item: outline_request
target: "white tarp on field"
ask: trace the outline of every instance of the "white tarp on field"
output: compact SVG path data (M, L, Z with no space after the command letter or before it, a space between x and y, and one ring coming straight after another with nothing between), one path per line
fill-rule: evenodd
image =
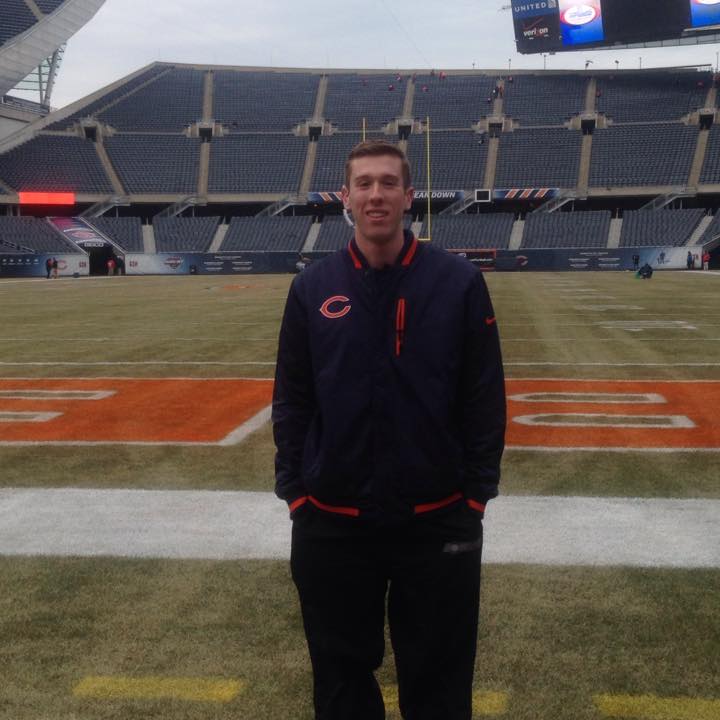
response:
M287 559L289 555L290 525L285 505L269 493L238 492L51 489L0 489L0 555L106 556L201 559ZM609 565L687 568L720 567L720 500L694 499L647 499L509 496L496 499L489 505L485 521L484 561L488 563L516 563L562 565Z

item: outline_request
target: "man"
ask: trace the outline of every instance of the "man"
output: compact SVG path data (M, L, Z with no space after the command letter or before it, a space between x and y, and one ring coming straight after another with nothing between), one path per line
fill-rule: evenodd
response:
M347 248L311 266L295 278L288 297L280 333L273 407L276 458L276 494L288 502L293 523L291 569L298 592L314 676L314 701L317 720L379 720L385 717L381 692L373 674L383 659L385 598L397 670L400 709L405 720L470 720L478 616L483 512L488 501L496 495L505 429L505 394L497 325L484 279L469 262L423 244L402 229L404 212L410 208L413 196L408 162L396 145L372 140L355 147L348 158L342 199L355 221L355 235Z

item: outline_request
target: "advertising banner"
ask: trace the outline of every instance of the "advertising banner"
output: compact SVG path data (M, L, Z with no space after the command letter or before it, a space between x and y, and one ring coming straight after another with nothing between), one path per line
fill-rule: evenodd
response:
M600 0L559 0L560 18L560 24L563 46L570 46L582 45L601 42L605 40L601 4Z
M107 238L85 222L83 219L75 217L52 217L48 219L67 239L81 247L86 248L102 248L109 244Z
M127 254L126 259L126 271L128 275L186 275L191 274L206 275L215 274L219 275L297 272L304 258L298 253L244 252L246 253L225 253L210 254L188 253L160 253L156 255L138 254Z
M720 0L690 0L691 8L691 21L693 27L702 27L720 24Z
M493 191L493 201L497 202L508 201L515 201L519 200L534 201L540 200L545 201L555 198L559 193L559 188L498 188Z
M46 262L48 258L55 258L58 262L58 277L64 277L76 275L85 276L89 275L89 263L87 255L80 253L64 255L29 254L0 254L0 277L46 277L47 273Z

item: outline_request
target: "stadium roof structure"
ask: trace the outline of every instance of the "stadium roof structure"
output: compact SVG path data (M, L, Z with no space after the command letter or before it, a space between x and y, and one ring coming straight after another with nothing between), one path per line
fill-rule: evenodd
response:
M106 0L3 0L2 19L3 28L0 32L0 98L27 79L24 90L31 81L37 90L40 104L49 105L55 78L65 43L95 15Z

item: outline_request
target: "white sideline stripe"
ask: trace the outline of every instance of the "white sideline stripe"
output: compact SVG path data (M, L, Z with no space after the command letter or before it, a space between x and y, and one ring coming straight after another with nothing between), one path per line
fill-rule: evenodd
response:
M0 410L0 423L41 423L48 422L62 415L64 413L58 412L17 411L4 411Z
M238 444L244 440L252 433L256 431L270 420L272 407L269 405L263 409L254 416L230 433L216 445L223 446L229 446Z
M601 413L548 413L512 417L512 421L522 425L537 427L584 427L609 428L673 429L683 429L694 428L695 425L691 419L683 415L621 415ZM639 422L643 420L648 422Z
M704 448L663 446L665 447L616 447L603 445L593 447L587 446L583 447L567 446L558 447L552 446L505 446L505 454L515 451L528 451L552 453L565 452L589 452L600 453L604 452L623 453L689 453L720 453L720 447L710 447ZM0 447L92 447L115 446L160 447L219 447L221 443L213 442L184 442L118 441L0 441Z
M196 337L164 336L156 334L149 334L133 333L132 335L124 334L122 336L108 337L79 337L73 338L69 337L55 338L51 338L47 340L48 343L55 344L59 342L70 342L74 343L83 342L113 342L127 343L127 340L141 338L141 339L150 338L156 341L162 340L192 342L201 341L220 341L227 340L227 337L204 337L200 336ZM30 342L37 343L41 341L36 337L2 337L3 342ZM252 341L253 342L265 342L277 340L277 336L267 337L248 337L242 336L242 342Z
M207 361L155 361L83 362L64 362L60 361L46 362L0 362L0 366L28 367L41 366L75 366L79 367L94 366L166 366L170 365L179 366L275 366L275 361L255 361L233 362ZM716 362L690 363L616 363L594 362L505 362L504 366L513 366L584 367L588 366L595 367L720 367L720 363Z
M289 559L290 527L286 505L270 493L244 492L50 489L0 489L0 553L11 556L100 556L201 559ZM650 499L508 496L491 501L486 514L484 558L487 563L696 568L720 568L720 499Z
M720 363L715 362L675 363L619 363L597 362L564 362L545 361L541 362L505 362L504 366L518 366L529 367L536 366L559 367L720 367ZM637 380L636 382L645 382L645 380ZM585 380L585 378L577 380L580 381Z
M76 366L80 367L91 366L245 366L252 365L264 366L275 365L275 361L239 361L235 362L215 361L103 361L81 362L54 361L50 362L45 361L41 362L30 361L32 362L0 362L0 366Z
M711 453L715 454L720 453L720 447L697 448L683 447L671 447L667 446L655 448L649 447L620 447L604 446L588 447L560 446L556 447L546 446L507 446L505 449L505 454L515 451L525 451L551 453L589 452L598 453L610 452L611 453L643 453L670 454L685 453L690 454L701 453L706 454Z
M610 310L625 310L640 311L646 309L640 306L616 304L599 304L597 305L578 305L574 306L574 310L586 310L596 312L602 312Z
M661 395L655 393L633 394L590 392L586 393L574 392L559 392L542 392L519 394L508 396L508 400L519 402L542 403L566 403L605 404L663 404L668 401Z
M657 329L670 330L687 330L696 331L697 327L683 320L646 320L638 319L636 320L619 320L613 321L611 320L599 321L594 324L606 329L619 329L638 332L645 330Z
M273 378L233 376L221 377L164 376L160 378L156 377L128 376L119 376L56 376L39 378L38 376L32 377L0 377L0 381L14 382L17 381L35 381L52 380L53 382L68 381L87 381L92 382L112 380L131 381L141 380L160 381L191 381L208 382L230 380L234 380L258 382L273 382Z
M37 400L101 400L115 395L117 391L87 390L53 390L31 389L10 389L6 390L0 390L0 399Z

